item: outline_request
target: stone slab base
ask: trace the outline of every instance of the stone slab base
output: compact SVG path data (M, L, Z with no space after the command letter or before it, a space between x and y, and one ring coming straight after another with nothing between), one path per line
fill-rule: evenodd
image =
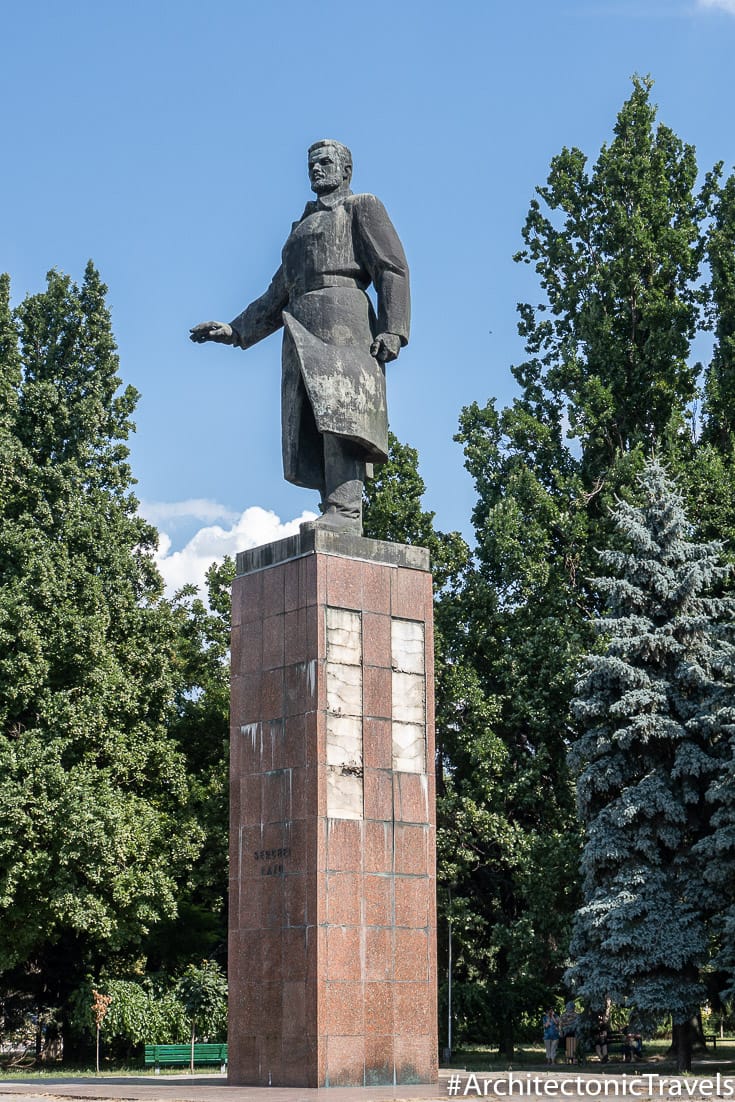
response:
M432 587L425 550L304 528L301 535L238 556L238 575L233 586L231 777L230 980L229 1081L234 1084L313 1087L434 1082L437 1076Z

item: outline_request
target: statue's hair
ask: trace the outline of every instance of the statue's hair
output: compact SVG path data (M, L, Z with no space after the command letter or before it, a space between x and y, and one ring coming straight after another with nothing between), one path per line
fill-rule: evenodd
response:
M313 143L308 150L308 155L314 150L321 147L328 146L333 147L337 152L342 170L347 172L347 182L351 181L352 169L352 155L350 149L342 143L332 139L323 139Z

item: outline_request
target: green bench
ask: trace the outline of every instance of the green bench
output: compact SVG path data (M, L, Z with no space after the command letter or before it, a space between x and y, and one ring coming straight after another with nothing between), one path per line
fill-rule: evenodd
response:
M189 1066L191 1062L191 1044L172 1044L166 1045L146 1044L144 1062L146 1066L154 1066L155 1072L160 1073L160 1067ZM220 1065L223 1072L226 1068L227 1060L227 1043L194 1043L194 1065Z

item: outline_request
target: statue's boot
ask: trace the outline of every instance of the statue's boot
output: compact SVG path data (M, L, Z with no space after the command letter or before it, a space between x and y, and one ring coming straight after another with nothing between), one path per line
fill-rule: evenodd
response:
M320 505L323 514L313 523L320 528L362 535L362 499L365 470L364 460L356 454L351 443L331 434L324 434L324 454L325 482L323 499Z

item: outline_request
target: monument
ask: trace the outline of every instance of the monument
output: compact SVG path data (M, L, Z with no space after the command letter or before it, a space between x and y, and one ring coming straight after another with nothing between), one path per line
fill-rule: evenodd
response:
M190 337L246 348L283 326L282 419L284 474L289 481L321 490L321 516L291 538L238 554L232 606L229 1018L229 1081L234 1084L308 1087L433 1082L437 1071L432 585L427 550L362 538L362 484L372 465L387 459L385 367L407 342L409 322L408 268L400 241L381 203L374 196L351 194L352 155L342 144L323 140L309 149L309 176L318 200L309 203L284 246L281 264L267 291L229 324L208 321L193 328ZM378 303L375 311L366 292L372 282Z

